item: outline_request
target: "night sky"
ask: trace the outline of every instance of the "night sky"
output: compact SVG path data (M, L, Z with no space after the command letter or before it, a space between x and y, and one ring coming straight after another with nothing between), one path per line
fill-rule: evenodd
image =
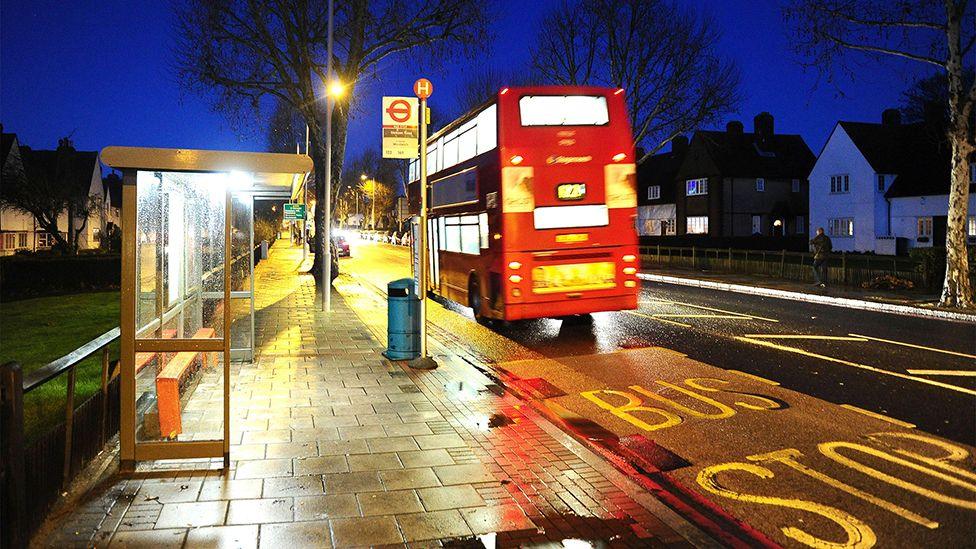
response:
M58 138L71 133L77 149L92 150L114 145L240 150L265 150L265 130L256 123L236 128L221 114L214 112L206 99L180 89L170 64L173 31L168 2L119 0L87 2L0 0L0 116L5 132L16 132L21 143L37 148L55 148ZM776 132L801 134L817 154L837 119L879 122L882 109L899 104L901 93L914 78L925 74L918 64L893 60L882 64L864 62L854 81L846 77L830 84L815 71L805 71L790 51L780 15L780 2L773 0L719 0L694 4L710 11L723 31L719 47L740 65L744 98L739 112L728 119L742 119L750 132L754 114L766 110L775 116ZM397 60L384 63L375 78L362 82L356 93L362 98L350 127L348 156L360 149L379 146L379 108L381 95L409 95L419 69ZM485 59L502 70L525 65L536 24L551 1L504 1L494 24L495 44ZM456 90L473 68L459 61L424 74L436 85L430 107L454 111Z

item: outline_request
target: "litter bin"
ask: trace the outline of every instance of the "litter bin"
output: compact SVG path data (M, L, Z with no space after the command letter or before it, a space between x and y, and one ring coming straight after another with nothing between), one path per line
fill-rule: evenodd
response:
M393 281L388 284L388 348L383 354L388 358L394 360L407 360L417 358L420 352L420 329L419 304L415 280L408 278Z

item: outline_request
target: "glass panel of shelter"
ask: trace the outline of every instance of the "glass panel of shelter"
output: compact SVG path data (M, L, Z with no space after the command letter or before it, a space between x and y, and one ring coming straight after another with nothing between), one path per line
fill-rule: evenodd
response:
M138 443L168 441L218 441L224 438L224 341L224 285L226 186L226 174L139 171L136 175L137 206L136 217L136 309L134 377L135 381L135 439ZM158 457L181 457L154 454Z
M253 294L254 282L253 271L254 265L253 196L245 193L233 193L231 227L232 233L231 308L231 360L253 361L254 329L254 311Z

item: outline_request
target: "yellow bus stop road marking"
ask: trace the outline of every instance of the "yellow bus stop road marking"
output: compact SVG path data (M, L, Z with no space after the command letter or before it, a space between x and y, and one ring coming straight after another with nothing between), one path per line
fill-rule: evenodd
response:
M950 370L921 370L909 369L907 372L914 375L936 375L947 376L970 377L976 377L976 371Z
M841 407L867 416L894 424L906 428L913 429L917 426L914 424L895 419L882 414L863 409L849 404L840 404Z
M958 356L966 358L976 359L976 355L969 354L930 347L891 340L856 334L849 334L849 335L875 341L877 341L897 345L924 350Z
M765 378L760 376L744 372L737 370L725 370L749 378L762 383L771 385L779 387L780 383Z
M737 317L741 317L778 323L778 320L762 317L744 313L740 313L721 309L681 302L666 300L650 300L648 301L642 301L642 303L655 303L672 304L709 311L734 315Z
M811 352L800 349L749 337L737 336L735 339L753 344L767 347L803 355L857 368L884 374L899 378L911 380L921 383L935 386L971 395L976 396L976 391L970 389L915 376L882 369L871 366Z

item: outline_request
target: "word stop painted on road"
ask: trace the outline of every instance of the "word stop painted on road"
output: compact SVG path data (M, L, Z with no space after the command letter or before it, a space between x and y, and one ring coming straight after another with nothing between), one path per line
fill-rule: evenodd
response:
M387 158L403 158L410 159L417 158L419 154L418 145L418 134L417 99L410 97L382 97L382 157Z

